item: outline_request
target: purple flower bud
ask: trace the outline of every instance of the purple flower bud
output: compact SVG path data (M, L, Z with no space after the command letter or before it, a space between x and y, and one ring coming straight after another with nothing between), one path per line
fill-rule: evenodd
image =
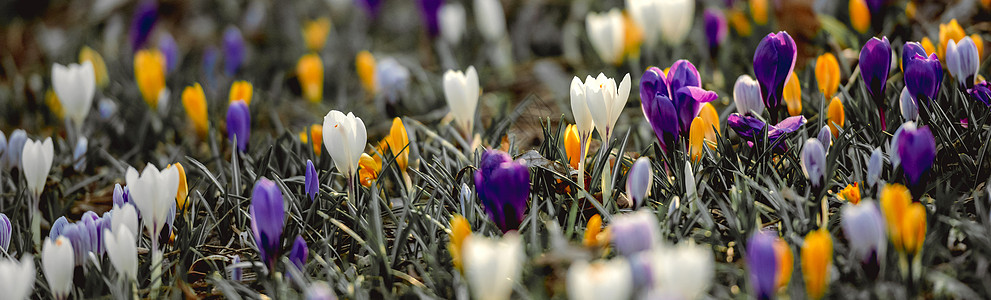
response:
M886 130L886 125L884 111L887 107L884 94L886 83L891 65L891 57L892 53L890 44L885 36L880 39L875 37L868 41L863 47L859 56L859 65L861 77L872 100L877 105L882 130Z
M679 128L678 115L673 102L668 95L666 82L663 72L655 67L651 67L644 74L641 79L640 89L642 110L647 121L650 125L654 132L662 149L667 152L669 147L673 147L679 135Z
M0 252L8 252L10 242L12 234L12 226L10 221L8 217L4 214L0 212Z
M828 154L829 149L832 143L832 135L830 130L828 126L823 126L818 133L817 138L823 147L826 153Z
M26 132L22 129L17 129L12 132L7 144L7 150L4 154L5 166L8 169L19 168L22 160L21 155L22 155L23 147L26 142L27 138Z
M659 222L654 214L651 210L643 209L632 213L619 215L614 217L610 227L612 243L620 255L629 256L650 249L660 242L660 230L658 226Z
M763 130L768 125L756 117L744 116L734 113L727 117L727 125L745 140L756 142L760 142L764 139ZM778 150L786 150L786 144L782 142L778 143L778 139L782 137L786 134L797 130L803 126L807 121L803 116L795 116L784 119L776 125L770 126L767 130L767 137L769 145L777 144L775 147Z
M247 105L242 101L234 101L229 106L227 113L227 130L229 139L234 142L236 136L236 145L239 150L243 152L247 150L248 143L250 139L250 125L251 119L250 112Z
M867 180L868 186L873 187L878 181L883 170L884 165L884 161L883 154L879 147L878 147L873 150L870 159L868 163L867 175Z
M905 122L898 130L892 141L892 148L896 150L897 160L902 166L909 187L918 187L922 178L932 167L936 153L936 148L934 136L927 126L917 128L915 122Z
M61 216L52 224L49 236L50 240L56 240L59 236L63 235L66 226L69 224L65 216Z
M761 115L765 108L762 100L759 82L747 75L741 75L737 80L734 86L733 93L734 102L737 108L737 112L742 115L750 115L752 114Z
M319 181L317 172L311 160L308 159L306 163L305 180L305 189L306 193L313 202L319 191Z
M149 0L145 0L138 4L132 18L130 33L130 40L133 52L141 49L147 41L158 17L158 8L157 1Z
M818 139L810 138L804 144L801 154L801 164L802 170L806 177L809 179L812 186L817 188L823 186L825 178L826 164L825 149Z
M246 58L246 44L240 30L236 27L230 26L225 31L223 36L224 70L228 76L233 76L237 71Z
M653 180L653 174L650 159L644 156L642 156L636 160L628 172L626 184L627 194L633 201L634 205L634 209L639 208L644 202L648 193L650 192Z
M905 121L916 121L918 118L918 113L919 115L917 104L915 99L909 92L907 87L903 87L899 100L900 102L901 113Z
M765 231L759 231L750 237L747 242L746 249L746 262L749 269L750 283L755 295L758 299L772 299L775 293L778 265L777 257L774 245L776 237L772 233Z
M943 70L939 60L935 53L927 57L922 55L917 55L907 58L904 64L904 77L905 85L910 93L917 101L927 105L930 100L936 99L943 76Z
M308 249L307 244L301 236L297 236L294 242L289 255L289 259L292 264L301 272L305 272L305 264L307 260L308 256Z
M972 88L967 90L967 91L973 99L979 101L987 106L991 106L991 87L986 80L977 84Z
M977 47L974 41L968 36L956 42L951 40L947 43L946 52L946 58L947 69L956 80L962 88L966 89L974 86L974 78L980 66L979 55Z
M440 8L443 3L443 0L419 0L421 16L422 16L425 25L428 33L431 37L437 36L439 32L439 22L438 16Z
M251 227L260 256L270 269L273 270L275 261L278 256L281 249L281 236L283 232L285 220L285 212L282 193L275 183L265 178L261 178L255 185L252 193L250 210L251 220Z
M715 56L715 52L728 36L728 28L725 16L721 10L714 8L705 9L704 16L704 26L706 37L709 47L711 56Z
M776 116L777 108L781 101L783 93L783 88L795 65L797 49L794 41L786 31L768 34L757 46L753 60L754 71L759 84L764 103L767 109L771 111L772 119L776 121Z
M903 46L902 50L901 63L901 69L904 70L905 68L905 63L917 55L924 57L928 57L928 54L926 54L925 49L919 43L915 42L906 42Z
M849 243L852 256L860 258L863 262L867 262L871 260L872 255L884 255L887 243L887 239L885 233L885 225L879 209L873 201L866 200L858 204L847 203L843 206L841 214L841 224L845 235Z
M487 150L482 155L479 168L474 175L475 185L478 196L490 217L504 233L518 228L524 216L530 191L530 176L528 168L523 161L515 161L505 152L498 150Z
M178 65L179 53L178 45L172 35L166 31L161 33L158 40L158 46L159 50L163 53L166 61L167 72L169 73L173 72Z

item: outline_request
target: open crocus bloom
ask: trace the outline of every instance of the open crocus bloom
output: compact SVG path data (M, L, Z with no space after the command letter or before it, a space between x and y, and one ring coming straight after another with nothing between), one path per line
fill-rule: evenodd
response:
M698 71L692 63L686 60L679 60L674 63L666 74L657 67L650 67L641 78L640 88L641 104L644 115L658 139L661 146L665 151L674 144L676 137L688 137L692 121L698 116L704 103L714 100L719 96L714 92L708 91L701 88L701 81Z
M783 143L777 143L778 139L782 137L784 134L796 131L806 123L805 116L795 116L787 118L775 125L768 126L765 122L755 117L748 116L744 116L734 113L727 117L727 125L743 138L751 142L755 142L763 140L762 132L767 125L767 142L771 144L777 144L775 149L784 150L787 146Z

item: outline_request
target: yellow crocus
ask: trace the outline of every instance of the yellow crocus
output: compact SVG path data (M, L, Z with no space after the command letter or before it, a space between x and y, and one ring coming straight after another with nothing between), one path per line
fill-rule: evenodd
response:
M609 241L608 234L608 230L604 230L602 226L602 219L599 214L595 214L588 220L583 239L583 245L590 248L604 246Z
M563 140L566 153L569 165L574 169L578 169L579 162L581 157L581 145L576 125L570 124L566 128L564 134Z
M307 49L316 52L322 50L326 43L326 40L331 28L331 23L329 19L324 17L309 21L304 24L302 33Z
M373 95L377 92L377 85L375 79L375 74L376 62L374 57L369 51L360 51L356 57L356 70L362 86L368 94Z
M871 17L869 9L865 0L849 0L849 11L851 22L852 27L857 31L861 33L866 33L871 21Z
M939 50L938 55L941 61L945 64L945 56L947 44L951 41L958 42L966 36L964 30L954 17L949 23L939 25Z
M719 118L717 111L711 103L706 103L702 105L699 113L699 117L703 118L710 126L714 127L713 130L709 130L706 135L706 139L713 143L716 142L716 134L720 131Z
M93 67L95 80L98 87L103 88L107 86L109 82L107 67L102 56L98 52L87 46L84 46L79 53L79 59L80 63L88 61L92 64Z
M728 20L730 25L737 33L739 35L743 37L747 37L751 35L752 31L751 25L745 14L743 12L736 10L732 10L728 12Z
M698 161L703 152L703 145L708 145L710 149L714 149L717 141L716 134L719 127L719 121L718 116L714 108L708 102L702 106L699 116L695 118L691 124L689 134L689 143L690 153L693 161Z
M901 220L900 229L902 244L900 250L907 254L917 255L922 251L927 229L926 216L926 208L920 203L916 202L908 205ZM898 244L895 249L899 249Z
M45 93L45 102L50 112L54 115L59 119L64 119L64 114L63 109L60 101L56 93L53 90L49 89Z
M984 59L984 43L983 39L980 35L975 33L975 34L970 35L971 38L975 44L977 48L978 52L978 61L983 61Z
M791 116L799 116L802 112L802 98L800 81L796 73L792 72L786 82L782 96L787 106L788 111Z
M753 18L754 22L759 25L765 25L768 21L768 0L751 0L749 4L751 13Z
M821 229L811 232L806 235L801 251L801 265L802 271L805 281L807 296L812 299L821 299L825 294L828 285L829 273L829 269L833 259L833 243L831 235L825 229Z
M828 119L828 123L830 130L834 137L838 137L839 129L843 127L845 119L845 111L844 106L842 102L839 97L833 97L829 104L827 113Z
M839 192L839 197L851 203L857 205L861 200L861 194L859 186L857 182L852 183L848 185Z
M176 196L176 201L177 207L180 212L184 212L188 207L187 197L188 195L188 189L186 177L186 173L183 166L178 162L173 165L176 168L179 175L179 181L178 190Z
M374 158L364 152L359 159L359 181L362 186L369 187L378 177L382 167L382 161L380 156L376 154Z
M618 61L621 62L624 57L639 57L640 47L643 41L643 34L642 30L633 20L628 13L624 11L623 13L624 29L624 48Z
M787 286L790 281L792 275L794 262L793 253L786 241L780 238L776 238L774 245L774 248L777 259L778 267L778 271L776 275L777 288L779 289Z
M145 49L137 52L134 57L134 68L135 78L140 92L144 100L152 108L156 110L160 93L165 89L166 61L163 53L156 49Z
M240 100L240 101L244 101L246 105L250 106L253 95L253 86L250 82L244 81L236 81L231 84L229 95L229 99L230 103Z
M815 74L819 89L824 96L825 99L830 99L833 97L839 86L840 78L840 72L838 62L835 56L831 53L826 53L819 56L816 61Z
M880 190L880 205L886 224L889 237L897 250L902 251L903 248L901 231L902 227L902 219L909 206L912 202L912 196L910 192L904 185L898 184L888 184Z
M467 237L472 233L470 224L466 218L460 215L456 214L450 219L450 241L448 245L448 249L451 255L453 264L456 269L462 270L462 258L461 251Z
M299 59L296 68L296 72L299 80L300 86L303 92L304 98L313 103L318 103L322 100L322 96L324 79L324 70L321 58L316 54L311 53L303 56Z
M391 152L395 156L395 161L400 170L404 172L407 168L408 165L409 151L408 147L409 143L409 139L407 131L401 119L397 117L393 119L393 120L389 135L385 139Z
M206 135L208 128L208 118L207 105L204 92L199 82L185 88L181 96L182 102L185 110L195 130L200 137L204 137Z
M931 40L927 37L923 37L923 38L920 42L921 45L925 51L927 55L932 55L930 54L936 53L936 49L934 45Z
M318 158L321 154L322 144L322 124L314 124L308 127L310 133L307 133L305 129L299 133L299 138L302 143L310 143L313 148L314 153Z

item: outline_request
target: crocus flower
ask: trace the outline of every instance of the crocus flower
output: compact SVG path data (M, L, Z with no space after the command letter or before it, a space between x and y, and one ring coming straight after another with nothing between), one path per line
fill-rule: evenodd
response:
M243 101L246 105L250 105L253 97L253 86L250 82L240 80L234 81L231 85L228 96L230 104L236 101Z
M657 218L651 210L643 209L632 213L619 215L614 217L610 226L610 236L613 246L621 255L630 256L650 249L660 242L661 236Z
M45 183L52 166L54 155L54 150L53 143L50 137L43 141L28 140L24 143L22 151L22 159L21 163L28 189L36 199L41 195L45 187ZM35 203L35 209L37 209L37 203Z
M974 86L974 78L979 68L980 64L977 47L974 41L969 37L964 37L959 42L949 41L946 50L946 64L949 72L957 81L962 88L966 89Z
M16 129L11 134L7 143L6 151L3 154L6 169L20 168L22 161L22 154L24 146L28 140L26 132L22 129Z
M158 47L165 57L166 65L166 69L168 73L173 72L178 65L179 57L180 54L178 46L175 40L171 34L164 30L159 36L158 43Z
M608 260L601 260L590 263L580 260L573 263L568 269L566 283L569 299L629 299L633 293L632 275L629 263L622 256Z
M831 131L834 137L838 137L839 131L843 127L845 119L845 109L843 104L839 97L833 97L829 104L827 113L828 119L828 124Z
M887 228L888 235L896 250L904 256L917 256L922 250L927 228L926 219L927 209L920 203L912 201L912 196L907 187L897 184L889 184L880 191L881 208Z
M876 203L869 200L859 204L852 202L843 206L841 214L841 225L845 235L849 243L852 257L861 259L861 263L871 263L872 260L876 262L883 261L887 240L884 224L884 220Z
M676 137L688 137L692 121L700 113L703 103L710 102L719 96L715 93L701 88L701 79L695 66L687 60L679 60L672 65L667 74L656 67L649 68L641 78L640 88L641 104L644 115L657 137L662 148L666 151L669 147L673 147Z
M474 0L473 6L475 17L475 23L485 40L492 42L499 40L506 33L506 23L504 11L502 5L499 0Z
M132 50L136 51L142 48L147 41L154 26L158 18L158 8L157 1L150 0L146 0L139 3L136 8L132 18L130 31L129 33Z
M163 53L156 49L139 50L134 57L134 69L135 79L142 96L146 103L153 109L157 109L159 100L165 88L166 65L166 61Z
M442 4L438 14L441 35L445 41L451 45L458 45L465 31L466 17L464 6L456 2Z
M359 159L367 143L367 136L365 126L362 120L350 112L346 115L340 111L332 110L324 117L323 128L323 140L328 141L324 145L333 159L338 171L344 174L349 178L353 178L358 170Z
M904 77L905 85L908 89L910 94L918 101L927 105L932 100L936 99L943 76L943 70L941 65L935 54L928 57L917 55L907 58L904 63Z
M589 218L586 224L582 242L583 245L588 248L601 248L607 246L609 239L609 232L603 230L602 219L598 213Z
M6 214L0 213L0 252L8 252L10 242L12 234L12 224Z
M603 61L615 65L622 63L623 57L625 23L624 18L619 9L615 8L606 13L601 13L590 12L586 18L586 29L590 43Z
M408 134L406 128L401 119L397 117L393 119L392 125L390 131L390 133L385 139L389 149L395 158L395 161L400 170L403 172L407 169L409 157L409 147L410 143Z
M371 187L372 182L376 181L382 169L382 157L377 154L373 157L365 153L362 153L359 159L358 179L360 184L366 187Z
M305 241L302 237L298 235L294 241L292 248L288 257L290 261L296 268L302 272L305 272L305 266L309 251L307 245Z
M826 162L825 151L823 146L818 139L811 138L806 141L801 153L801 162L802 170L805 175L810 181L813 187L821 187L825 182Z
M782 98L785 102L788 112L790 116L797 116L802 114L802 92L799 77L792 71L791 75L786 82L782 96Z
M591 114L594 126L599 133L605 143L609 143L619 117L628 100L631 87L629 74L626 75L617 87L614 78L608 78L602 72L595 78L587 76L584 84L585 90L585 102Z
M759 25L763 25L767 24L769 18L768 5L768 0L749 0L749 6L752 17L755 23Z
M775 125L770 126L757 118L748 116L744 116L734 113L727 117L727 125L743 138L755 142L761 141L764 137L762 133L765 126L768 126L767 131L767 141L771 144L778 143L778 139L788 133L796 131L806 123L804 116L795 116L787 118ZM783 142L776 146L777 149L784 150L786 146Z
M851 203L855 205L859 204L861 201L861 195L860 188L857 182L853 182L855 183L849 184L838 193L838 197Z
M700 116L695 118L691 125L689 137L689 152L693 161L698 161L704 151L703 148L716 142L716 134L714 125L711 121ZM718 122L714 124L717 126L718 126ZM711 145L710 148L714 148Z
M80 50L79 59L80 64L90 63L93 67L94 78L96 86L102 88L106 87L109 83L108 71L104 59L98 52L87 46L85 46Z
M126 203L122 205L114 205L112 210L110 212L110 220L111 224L109 228L112 232L118 230L118 227L126 227L129 231L135 235L139 234L140 232L138 217L135 206L129 203Z
M758 82L748 75L741 75L737 80L734 86L733 93L734 102L737 108L737 112L741 115L761 115L764 110L764 105L762 101L760 86Z
M118 183L114 186L113 197L112 195L114 205L121 206L127 203L130 203L129 190L127 187L123 187Z
M824 148L825 152L828 154L830 146L832 145L832 135L830 130L828 126L823 126L820 130L816 137Z
M123 226L112 230L106 230L103 235L107 255L120 276L132 281L136 281L138 263L135 236L127 227Z
M208 128L208 118L206 98L203 89L199 83L194 84L185 88L181 96L184 109L192 125L196 132L201 138L206 136Z
M655 3L656 7L656 16L661 36L666 43L672 46L677 46L682 44L691 28L692 27L695 8L695 1L691 0L668 0L666 1L658 1Z
M568 163L573 169L579 169L579 162L582 158L583 149L581 149L582 145L580 141L576 125L570 124L566 127L563 137L562 137Z
M314 282L306 289L305 293L305 300L337 300L337 297L327 283L323 282Z
M756 78L759 83L763 102L772 115L772 120L777 120L777 108L780 103L783 96L784 86L793 71L797 54L797 49L794 41L787 32L781 31L781 32L769 34L761 40L756 49L753 61Z
M73 149L73 169L78 172L82 172L85 167L86 163L86 153L88 149L88 139L84 136L79 137L75 146Z
M224 70L228 76L233 76L238 70L246 58L246 44L241 32L237 27L231 26L224 30L223 38Z
M5 134L1 131L0 132L0 168L4 167L5 164L6 166L6 159L5 155L8 149L7 146L7 138Z
M376 75L376 62L374 56L366 50L362 50L356 55L355 60L356 73L363 88L367 94L374 95L378 92L377 83L375 79Z
M876 147L872 152L869 162L866 176L868 185L872 187L877 183L880 178L880 174L883 170L884 162L883 154L879 147Z
M184 211L188 208L188 204L187 200L188 196L188 187L186 177L186 173L184 168L181 163L176 163L167 167L170 168L174 167L177 171L179 178L179 183L175 200L178 208L182 211Z
M866 0L849 0L849 10L851 25L854 29L861 33L866 33L870 25L871 21L871 15Z
M275 261L281 250L281 236L283 232L285 220L285 210L283 200L282 192L275 183L265 178L261 178L255 185L252 192L250 212L251 218L251 227L260 256L270 269L274 268Z
M470 136L472 132L479 97L480 89L478 76L474 67L470 65L465 72L450 70L446 71L443 78L444 95L454 117L455 121L466 136Z
M16 300L29 299L35 284L36 272L32 255L23 255L20 261L14 260L12 255L9 259L0 259L0 290L3 290L5 299L12 299Z
M934 137L928 126L918 128L914 122L905 122L896 132L892 140L891 148L896 150L893 164L900 164L904 172L909 186L915 187L919 185L923 176L932 168L936 153L936 146Z
M479 168L474 175L475 188L486 211L492 220L504 233L518 228L523 219L530 193L530 176L528 168L523 161L515 161L506 153L499 150L487 150L482 155Z
M642 32L645 42L648 47L654 47L660 36L660 20L659 16L662 5L660 0L626 0L626 10L631 16L633 22Z
M746 261L749 271L750 284L755 296L759 299L769 299L774 297L777 284L777 280L778 262L775 247L775 237L772 233L765 231L759 231L751 236L747 241L746 250Z
M407 67L401 64L395 59L391 57L386 57L376 64L375 77L376 84L379 88L380 95L384 97L388 103L393 104L397 103L400 98L405 94L410 81L410 73Z
M714 8L707 8L704 13L704 27L706 38L710 51L710 56L715 56L715 53L719 47L726 39L728 35L728 28L726 18L721 10Z
M476 234L471 235L463 241L462 255L465 277L475 299L485 299L500 300L509 299L512 293L514 282L520 279L522 275L522 265L526 258L522 244L522 239L519 234L514 232L505 234L500 238L490 238Z
M825 229L822 229L811 232L806 235L804 243L801 249L801 268L805 281L807 297L814 299L821 299L825 294L829 281L829 272L833 257L833 243L831 235Z
M433 37L438 35L440 30L438 16L440 8L444 1L440 0L418 0L421 15L429 36Z
M860 53L859 62L860 72L868 93L878 109L881 127L882 130L886 130L886 125L884 112L887 107L886 99L884 93L891 64L891 47L886 37L879 39L875 37L868 41L863 47Z
M649 274L651 281L644 295L644 299L697 299L708 290L714 276L714 262L712 251L707 247L695 245L691 242L684 242L674 246L660 245L644 253L649 261Z
M826 53L819 56L816 61L815 68L815 76L818 83L819 90L823 94L825 99L831 99L837 90L840 82L840 72L838 63L836 57L831 53Z
M88 114L92 106L92 102L96 86L96 82L93 63L85 62L81 64L72 64L65 66L55 63L52 68L52 85L63 109L66 113L66 117L73 122L75 130L80 131L85 118Z
M919 43L925 52L921 54L927 56L928 56L928 54L938 53L937 50L931 40L927 37L923 37L921 41ZM906 45L908 44L907 42Z
M647 195L650 193L653 181L653 172L649 158L642 156L636 160L630 169L627 176L626 186L627 194L633 201L634 205L634 209L641 207L646 200Z
M794 255L792 249L785 240L779 237L775 237L774 244L775 254L778 268L776 274L776 289L780 289L788 285L791 279L794 265Z
M250 112L246 103L243 101L238 100L231 103L228 108L226 120L227 120L227 130L228 136L231 142L236 142L236 145L239 151L243 152L247 151L248 143L250 139L251 125L251 119Z
M331 27L331 23L329 19L325 17L322 17L317 19L308 21L303 25L302 33L306 47L309 51L318 52L323 49L326 43L327 37L330 32Z
M319 191L319 182L318 175L313 164L311 160L307 159L306 165L305 178L305 191L311 201L314 201Z
M903 117L906 122L911 121L917 121L919 116L918 106L916 100L910 93L907 87L903 87L902 91L899 98L900 106L900 110Z
M967 90L968 94L975 100L979 101L987 106L991 106L991 84L990 86L986 80L976 84L971 88Z
M311 53L303 56L299 59L296 67L296 71L303 93L304 98L313 103L317 103L322 101L324 77L324 70L321 58L317 54Z
M71 291L73 284L72 279L74 274L73 269L75 267L72 243L66 237L62 236L54 240L46 239L41 254L43 270L50 289L55 298L62 299L66 299Z
M316 157L320 157L323 148L322 141L322 136L323 136L321 124L314 124L307 127L303 131L299 132L299 136L301 143L306 144L310 144Z
M962 27L954 17L950 22L939 25L939 42L938 53L940 60L946 61L947 47L950 41L958 42L962 40L966 35Z
M470 224L466 218L456 213L450 220L450 241L447 247L452 258L452 262L455 268L460 271L463 270L462 250L465 240L472 234Z
M174 205L179 183L178 169L172 167L159 171L154 165L149 163L140 174L133 167L129 167L125 176L131 199L139 210L145 228L152 237L157 237L166 223L169 212ZM152 238L153 242L158 239Z

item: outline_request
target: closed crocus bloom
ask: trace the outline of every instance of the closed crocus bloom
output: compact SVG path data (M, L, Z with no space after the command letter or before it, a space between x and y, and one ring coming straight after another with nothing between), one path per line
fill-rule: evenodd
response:
M884 216L885 223L887 227L888 233L892 243L898 251L903 251L901 228L902 220L908 207L912 202L912 196L908 188L900 184L889 184L881 188L879 195L880 199L880 207Z
M239 80L232 83L229 92L229 102L232 103L236 101L243 101L246 105L250 105L253 97L253 86L250 82L244 81Z
M849 184L838 193L838 196L842 199L847 201L855 205L860 203L861 199L861 194L859 186L857 182L853 182L855 183Z
M569 299L629 299L633 293L633 285L631 269L627 260L621 257L617 257L607 261L597 261L590 263L580 260L572 263L567 272L567 287Z
M448 249L451 256L454 267L460 271L463 271L462 248L466 240L472 233L470 224L466 218L456 213L450 220L450 241L448 245Z
M223 38L224 70L228 76L233 76L243 63L247 55L246 44L241 32L237 27L230 26L224 30Z
M922 252L927 226L926 208L923 204L916 202L910 204L906 207L903 215L900 221L900 228L899 232L902 236L902 249L898 249L904 253L917 256Z
M849 11L850 15L851 25L854 29L861 33L866 33L870 25L871 21L871 16L870 11L865 0L849 0Z
M606 13L598 14L591 11L586 18L586 29L590 42L603 61L611 64L618 65L622 62L624 43L625 22L622 14L619 9L615 8Z
M499 0L474 0L473 6L476 24L483 37L490 42L498 41L506 32L506 23L505 16L502 5Z
M226 120L227 120L227 131L228 137L232 142L236 141L236 145L239 150L243 152L247 151L248 143L250 139L251 123L251 119L250 112L246 103L243 101L238 100L231 103L228 108Z
M693 161L698 161L704 151L706 136L708 135L714 130L707 121L700 117L696 117L691 126L689 138L689 151Z
M50 137L43 141L28 140L24 144L22 151L22 161L21 163L28 189L36 198L40 196L45 186L45 183L52 166L54 155L54 150L53 143Z
M711 249L701 246L696 246L692 241L681 243L672 247L663 245L649 251L651 276L653 280L652 285L645 295L645 299L697 299L708 290L714 275L713 259Z
M594 248L605 247L609 241L609 231L602 228L602 218L598 213L590 217L586 225L582 243L585 247Z
M774 245L775 253L777 260L776 289L780 289L788 285L791 279L794 265L794 256L791 248L782 238L775 238Z
M329 19L325 17L322 17L317 19L308 21L303 25L302 33L306 47L309 51L317 52L323 49L326 43L327 37L331 28L331 23Z
M407 169L409 156L409 137L406 128L399 117L393 119L392 125L390 130L390 134L385 139L391 152L395 158L395 161L400 170L403 172Z
M444 95L454 117L455 121L463 132L462 133L470 136L472 131L480 90L479 81L477 73L473 66L469 66L465 72L459 71L449 70L444 74L443 79Z
M840 72L838 63L836 57L831 53L826 53L819 56L816 61L815 74L819 89L826 99L831 99L837 90L840 82Z
M563 138L563 141L569 165L574 169L578 169L579 162L582 154L582 145L579 139L578 132L575 125L570 124L566 127Z
M825 149L818 139L810 138L805 143L801 153L801 162L802 170L805 175L810 181L813 187L822 187L825 183L826 162Z
M103 235L103 241L106 247L107 255L114 267L121 276L132 281L136 281L138 262L136 244L134 239L135 235L126 227L119 227L112 230L106 230Z
M186 87L182 93L181 97L185 111L198 135L201 137L205 137L208 129L208 120L207 105L204 91L199 83L195 83L194 85Z
M176 202L177 206L181 211L185 211L188 207L187 205L188 189L185 170L181 163L176 163L173 165L169 165L168 168L174 167L177 171L179 178L179 183L176 196Z
M647 195L650 193L653 181L653 172L649 158L642 156L636 160L630 169L627 176L626 187L627 193L634 203L634 209L641 207L646 200Z
M58 64L54 64L52 68L52 84L67 118L72 121L77 131L81 129L82 123L90 110L96 86L96 82L93 63L88 62L84 62L81 64L72 64L65 66Z
M111 224L109 228L112 231L116 231L120 227L126 227L132 234L137 235L140 231L137 211L134 205L128 203L121 205L115 204L110 212L110 218Z
M752 33L752 27L746 15L742 11L735 9L731 9L728 13L729 22L732 27L737 33L739 35L743 37L749 37Z
M367 94L374 95L378 89L375 79L376 64L374 56L369 51L361 51L356 56L355 64L356 68L356 71L363 88Z
M830 102L827 113L828 119L828 124L831 131L834 137L838 137L839 131L844 125L845 117L845 109L843 104L839 97L834 97Z
M765 231L759 231L751 236L747 241L746 250L746 262L748 266L750 285L757 299L769 299L774 298L777 283L778 261L775 246L775 237L772 233Z
M959 85L965 89L973 86L974 82L974 78L980 65L978 50L973 40L969 37L965 37L958 42L949 41L946 50L946 63L948 70L957 81Z
M919 116L918 106L915 99L908 90L907 86L903 88L899 98L900 106L900 110L903 117L906 122L911 121L917 121Z
M599 134L603 136L606 143L608 143L611 136L615 129L615 125L624 107L628 100L631 86L629 73L625 75L618 88L613 78L607 78L602 72L595 78L587 77L584 85L585 89L586 103L591 114L594 125Z
M251 227L259 253L261 258L271 270L274 268L275 261L281 250L281 236L283 232L285 220L285 213L282 192L274 182L265 178L261 178L255 185L252 192L250 212L251 218Z
M8 217L4 214L0 212L0 252L8 252L8 250L12 234L12 226L10 221Z
M369 187L377 179L382 167L382 161L380 156L375 154L375 158L365 153L362 153L359 159L359 165L358 178L359 182L362 186Z
M523 161L515 161L506 153L499 150L487 150L482 155L479 168L474 175L475 188L486 211L492 220L504 233L518 228L523 219L530 193L530 176L528 168Z
M692 26L695 6L695 1L691 0L669 0L667 1L658 1L657 16L659 23L661 36L665 42L672 46L678 46L683 42Z
M907 122L900 127L892 141L892 148L896 150L897 160L903 168L908 185L914 187L919 186L924 175L932 168L936 153L936 146L934 137L930 129L926 126L918 128L914 122Z
M883 154L879 147L876 147L872 152L868 165L867 174L866 174L868 186L873 187L880 179L880 175L883 170L884 165L884 161Z
M317 194L319 190L320 185L318 175L313 164L311 160L307 159L306 165L304 186L305 184L305 191L310 200L314 201Z
M296 268L302 272L306 272L305 266L308 256L308 252L309 252L307 244L303 238L298 235L294 241L293 245L291 249L288 257L290 261Z
M802 98L800 81L797 75L793 72L792 72L784 88L783 95L783 99L785 102L790 116L797 116L802 114Z
M991 106L991 85L986 81L982 81L976 84L972 88L967 90L968 94L975 100L987 106Z
M939 25L939 38L938 53L940 60L945 61L947 51L946 50L949 42L953 41L957 42L964 38L966 35L962 27L954 17L949 23Z
M886 131L886 125L884 113L887 106L886 99L884 96L884 92L891 64L891 47L886 37L879 39L875 37L868 41L861 50L859 57L859 64L861 76L864 83L871 98L876 105L878 109L880 119L881 129Z
M886 231L884 225L884 220L876 203L869 200L859 204L852 202L843 206L841 214L841 225L848 241L851 252L851 256L860 259L862 263L869 263L873 260L882 261L887 243Z
M343 173L349 178L353 178L358 170L359 159L367 143L367 135L365 125L362 120L350 112L346 115L340 111L332 110L324 117L323 129L323 139L329 143L324 143L338 170Z
M45 240L41 256L43 269L49 288L54 296L59 299L67 299L72 289L73 283L73 269L75 265L72 245L68 238L61 236L54 240L50 239Z
M442 5L438 14L441 35L446 42L452 45L458 45L464 34L466 21L466 13L463 5L455 2Z
M164 54L160 51L156 49L139 50L134 57L134 69L135 79L142 96L146 103L153 109L157 108L160 95L165 88L166 63Z
M109 78L107 68L103 58L100 54L88 46L84 46L79 53L79 61L81 65L87 62L93 65L93 70L96 86L103 88L109 84Z
M611 240L614 247L621 255L630 256L650 249L660 242L660 231L657 218L651 210L643 209L632 213L619 215L614 217L609 227Z
M140 2L135 9L131 22L129 34L129 39L131 43L132 50L136 51L142 48L147 41L154 26L158 18L157 10L158 6L157 1L146 0Z
M826 153L828 154L830 146L832 145L832 141L833 135L832 137L831 131L828 126L823 126L820 130L816 137L820 142L823 146Z
M125 176L131 199L139 211L145 228L153 236L157 236L166 222L167 216L174 203L179 184L179 177L178 170L172 167L159 171L154 165L149 163L140 174L133 167L129 167Z
M825 229L821 229L811 232L806 235L804 243L801 249L801 265L802 271L805 281L807 297L814 299L821 299L825 294L829 281L829 271L833 258L833 243L831 235Z
M509 299L512 293L512 287L522 274L522 265L526 258L522 244L522 239L516 232L504 234L501 238L488 238L481 235L473 234L463 241L462 254L465 276L475 298L481 300L498 300Z
M728 28L726 18L721 10L713 8L705 9L704 16L704 27L706 38L710 51L710 55L713 57L716 50L726 39L728 35Z
M749 0L750 9L754 22L759 25L763 25L767 24L768 20L768 0Z
M659 0L626 0L626 11L630 13L633 22L642 32L645 43L649 47L654 46L660 36L660 19L658 16L662 7Z
M3 290L5 299L20 300L29 298L34 287L36 274L33 258L29 255L23 255L20 261L15 261L11 255L11 259L0 259L0 290Z
M313 53L305 55L299 59L296 68L296 72L299 79L304 98L313 103L317 103L322 100L324 75L323 63L318 55Z
M16 168L20 168L22 161L22 154L24 146L28 140L26 132L22 129L16 129L11 134L8 140L6 150L3 154L5 167L8 169Z
M737 108L737 112L742 115L761 115L764 110L764 105L762 101L760 86L758 82L748 75L741 75L737 80L734 86L733 92L734 102Z
M781 101L785 84L791 75L795 65L797 48L794 41L787 32L781 31L782 32L768 34L757 46L753 60L753 64L757 80L759 84L763 101L765 105L772 113L772 121L777 121L776 110Z
M928 56L916 55L907 59L904 64L905 69L904 76L905 85L912 96L919 102L926 104L935 99L938 95L943 76L943 70L941 65L935 54Z

